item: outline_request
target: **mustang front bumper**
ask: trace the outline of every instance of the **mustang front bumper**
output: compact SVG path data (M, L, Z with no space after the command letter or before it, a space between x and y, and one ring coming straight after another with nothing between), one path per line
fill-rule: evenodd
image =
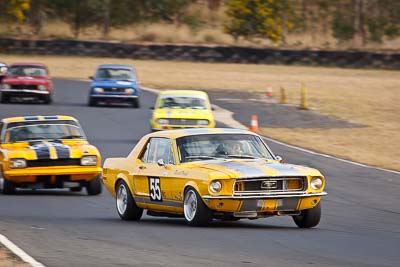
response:
M322 196L328 195L325 191L316 193L278 194L259 196L214 196L204 195L203 198L208 207L212 210L223 212L247 212L268 213L273 214L284 211L298 211L315 207L320 201Z
M8 180L12 182L19 183L34 183L39 182L41 178L45 177L49 177L55 181L58 176L62 177L70 181L89 181L94 179L98 175L102 172L101 167L93 166L95 167L83 166L71 166L67 168L63 167L55 166L50 167L38 167L34 168L12 169L5 171L3 175Z
M48 91L35 90L27 89L1 89L0 92L10 94L17 94L34 95L47 95L51 93Z

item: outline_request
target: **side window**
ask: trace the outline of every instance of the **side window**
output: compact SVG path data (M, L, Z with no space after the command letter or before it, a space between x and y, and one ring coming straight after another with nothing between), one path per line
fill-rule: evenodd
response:
M174 164L171 143L170 139L166 138L151 138L150 142L147 145L146 150L142 157L142 161L144 162L151 163L157 163L158 159L163 159L166 164Z

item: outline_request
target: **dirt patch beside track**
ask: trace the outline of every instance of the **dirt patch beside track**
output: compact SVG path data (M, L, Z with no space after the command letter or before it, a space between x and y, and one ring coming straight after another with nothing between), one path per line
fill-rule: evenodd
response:
M17 257L10 253L7 249L0 245L0 267L26 267L30 266L30 265L24 262Z
M273 87L275 103L279 100L279 87L285 87L290 105L289 109L277 104L275 110L266 112L266 123L263 127L262 133L283 141L360 162L390 169L400 170L400 164L393 159L400 158L400 118L400 76L398 71L342 69L336 68L241 64L198 63L163 61L151 61L110 58L0 55L0 60L9 63L20 61L33 61L47 63L54 77L85 79L94 72L97 65L107 63L131 64L136 66L143 85L156 88L171 88L215 90L215 91L226 90L226 98L230 98L231 90L250 92L258 99L264 94L267 86ZM311 113L290 111L298 106L300 97L300 87L302 83L307 87L310 107L315 114L323 114L321 121L308 119ZM233 115L236 120L245 113L252 113L249 98L241 98L240 109ZM278 120L286 111L293 119ZM248 125L251 119L243 117L242 123ZM225 109L231 110L233 105Z

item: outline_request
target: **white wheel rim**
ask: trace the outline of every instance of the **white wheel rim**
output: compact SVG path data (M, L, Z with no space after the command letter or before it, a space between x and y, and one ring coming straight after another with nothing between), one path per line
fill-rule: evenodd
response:
M187 221L192 221L196 214L197 208L197 198L196 194L193 190L189 190L185 195L184 206L184 214Z
M125 213L127 206L127 197L128 199L127 191L125 185L121 184L118 189L117 194L116 203L117 201L117 207L119 214L123 215Z

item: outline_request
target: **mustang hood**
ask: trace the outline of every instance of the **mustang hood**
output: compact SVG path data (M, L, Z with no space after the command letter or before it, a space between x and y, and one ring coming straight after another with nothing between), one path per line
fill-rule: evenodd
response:
M14 143L13 149L9 149L8 156L11 158L24 158L27 160L35 160L58 159L79 158L85 155L96 155L97 150L92 146L87 144L87 141L69 141L61 142L39 141L34 141L28 142L21 143L16 146Z
M229 177L252 178L274 176L291 176L322 175L315 169L302 166L287 164L283 164L275 161L257 160L214 160L216 161L211 161L199 163L195 164L196 167L205 170L222 172Z

